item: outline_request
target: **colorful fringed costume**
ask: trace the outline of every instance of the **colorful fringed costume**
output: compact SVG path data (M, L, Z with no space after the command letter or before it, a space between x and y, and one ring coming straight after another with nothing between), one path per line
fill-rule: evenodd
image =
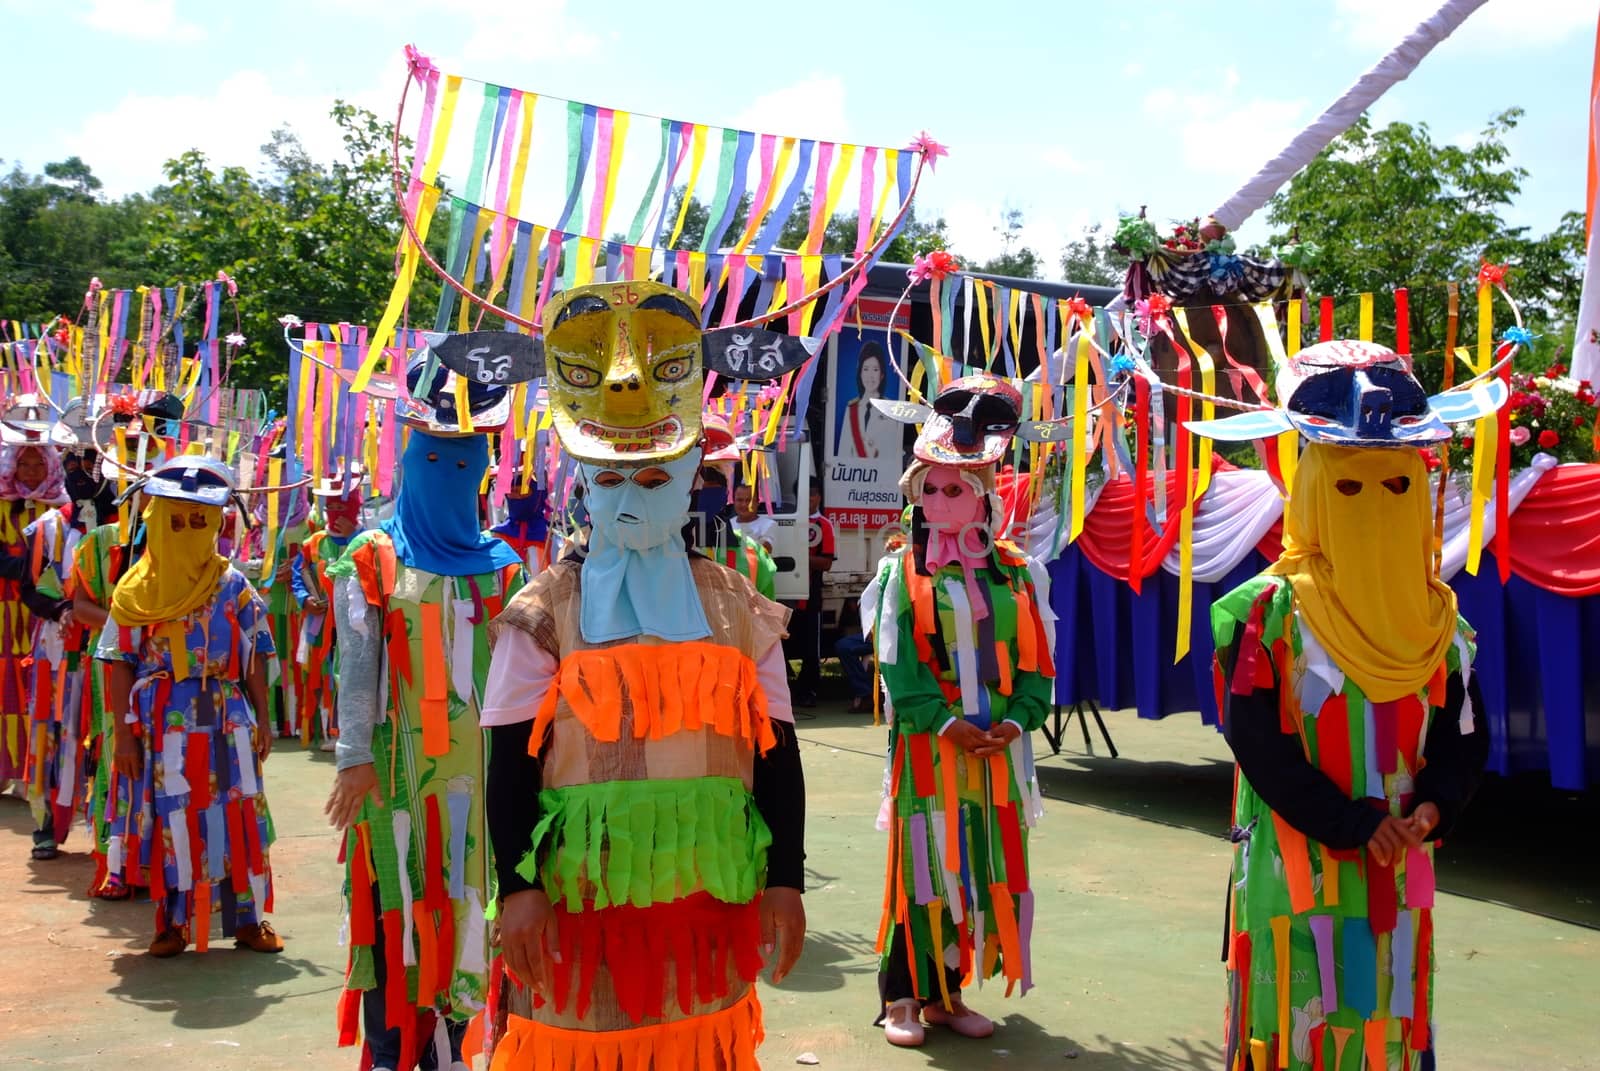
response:
M1283 552L1265 572L1217 601L1211 614L1217 655L1215 676L1224 732L1237 761L1232 838L1234 847L1225 950L1228 984L1227 1071L1434 1068L1434 841L1449 831L1470 797L1487 757L1486 735L1475 717L1482 704L1471 679L1472 633L1456 612L1456 594L1433 572L1433 502L1420 447L1450 439L1450 423L1490 413L1507 399L1497 379L1460 394L1428 397L1412 374L1410 357L1366 341L1332 340L1302 350L1279 365L1276 388L1283 407L1188 425L1201 435L1234 440L1292 428L1309 440L1297 461L1284 517Z
M1363 849L1363 831L1341 836L1337 821L1322 836L1341 844L1334 848L1292 824L1263 798L1287 778L1305 778L1301 768L1286 762L1249 766L1262 750L1246 737L1279 735L1296 742L1305 762L1351 799L1397 815L1410 812L1420 784L1459 808L1465 793L1453 783L1473 761L1463 756L1462 725L1471 731L1473 715L1463 702L1474 647L1466 623L1422 690L1390 702L1374 703L1330 659L1296 615L1291 584L1281 577L1263 575L1217 601L1211 612L1218 654L1219 708L1227 713L1226 731L1240 758L1233 817L1235 847L1227 950L1229 976L1228 1067L1340 1068L1362 1066L1422 1068L1432 1056L1434 845L1411 849L1400 864L1380 867ZM1251 1050L1263 1047L1267 1063L1252 1064Z
M402 1052L415 1054L426 1038L417 1037L418 1010L462 1022L485 1006L488 959L487 835L482 800L486 755L477 715L489 657L488 624L521 585L524 570L517 562L475 575L446 576L404 564L386 531L362 533L329 572L336 582L335 606L352 608L343 637L347 646L380 642L388 704L371 735L371 758L378 774L382 803L367 802L345 840L351 955L341 1019L341 1044L355 1043L360 994L378 988L377 956L390 965L382 993L386 1023L402 1032ZM350 721L351 704L364 701L349 682L341 696L341 718Z
M99 891L109 878L106 855L111 834L113 732L108 697L108 664L90 657L84 668L90 715L86 746L93 761L92 779L86 795L87 816L92 833L96 870L91 892ZM130 547L122 543L120 526L114 523L97 526L86 533L76 546L70 586L104 609L109 608L115 584L125 570ZM120 880L139 887L149 884L137 860L124 858ZM101 628L87 629L83 649L91 654L99 647Z
M529 740L543 770L538 823L517 871L526 882L543 888L555 903L560 944L553 999L515 1013L494 1057L496 1069L586 1066L597 1044L617 1053L623 1067L696 1067L696 1056L720 1050L729 1069L753 1068L761 1033L760 1007L752 984L762 965L757 901L766 881L770 832L752 795L756 757L776 744L756 663L778 648L787 614L730 571L696 557L692 573L712 634L703 641L668 643L647 635L601 645L584 642L578 625L582 588L580 563L559 562L533 581L494 624L498 634L519 630L559 667L538 705Z
M311 533L299 547L294 587L298 604L299 630L294 651L284 656L293 660L304 704L300 713L299 736L308 747L314 734L327 741L336 736L337 634L335 614L331 611L333 586L328 570L349 548L350 540L337 540L324 529ZM320 613L308 613L300 597L301 590L319 599L330 608Z
M273 654L264 605L244 576L229 566L208 601L182 618L148 627L121 627L113 611L96 650L100 660L127 662L135 674L128 715L145 748L140 778L114 777L115 812L107 849L109 878L124 885L148 884L157 907L157 932L192 926L198 947L205 950L210 913L221 910L223 936L234 936L236 926L257 925L274 904L269 849L274 836L254 740L258 719L240 685L252 662Z
M31 498L0 498L0 551L8 566L0 578L0 788L13 781L22 782L26 777L29 734L31 681L27 663L34 651L34 617L22 600L22 587L32 569L31 550L24 530L53 506Z
M946 1000L952 995L937 963L958 964L962 983L1001 974L1025 993L1032 983L1029 945L1035 910L1027 860L1027 837L1042 809L1029 735L1045 722L1053 694L1049 636L1026 561L1014 547L1001 543L975 589L986 611L975 624L972 591L959 564L928 571L918 569L911 549L885 558L863 604L863 621L877 636L878 657L891 721L887 819L890 838L888 877L878 947L886 968L896 942L903 946L919 1000ZM975 759L940 734L955 717L985 728L1010 720L1023 731L1001 754Z
M35 618L34 654L31 675L32 717L30 727L28 766L28 792L37 828L36 841L57 846L66 841L74 817L86 798L83 771L93 714L85 674L87 629L74 622L56 620L71 603L66 590L74 555L82 534L72 523L72 506L50 510L23 531L30 546L34 589L53 605Z

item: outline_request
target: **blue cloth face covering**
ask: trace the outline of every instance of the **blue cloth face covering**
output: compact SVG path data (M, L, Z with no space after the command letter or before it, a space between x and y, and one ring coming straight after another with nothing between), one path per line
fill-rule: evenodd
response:
M412 429L400 461L401 479L393 516L379 526L392 540L397 557L406 565L444 576L471 576L491 572L521 560L508 544L481 529L478 514L478 490L488 466L488 445L484 436L442 437Z
M588 555L582 564L581 634L587 643L602 643L646 634L672 643L705 638L712 634L694 580L690 561L680 536L688 517L691 487L701 459L697 448L676 461L651 463L637 468L616 468L595 464L580 464L591 527ZM672 478L661 486L646 488L634 482L633 477L654 467ZM596 477L608 471L625 477L610 487L601 486Z

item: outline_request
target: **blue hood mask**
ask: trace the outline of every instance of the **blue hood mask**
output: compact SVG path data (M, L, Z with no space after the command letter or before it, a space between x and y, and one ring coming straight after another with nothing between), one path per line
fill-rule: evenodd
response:
M698 447L679 459L629 466L580 463L585 489L585 503L591 520L589 548L582 565L581 634L587 643L601 643L647 635L671 642L705 639L711 632L680 534L688 519L692 484L701 460ZM634 481L639 474L654 470L665 472L671 479L653 488Z
M393 516L379 527L389 535L399 559L406 565L444 576L474 576L519 563L519 557L509 545L481 529L478 514L478 490L488 466L488 442L483 436L443 437L412 429L401 459L401 479Z

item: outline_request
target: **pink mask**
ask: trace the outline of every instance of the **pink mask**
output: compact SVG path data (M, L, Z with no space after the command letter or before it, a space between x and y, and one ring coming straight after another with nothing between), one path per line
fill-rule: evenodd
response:
M938 466L929 470L924 481L920 505L929 530L927 562L931 568L958 562L969 569L979 568L984 564L988 548L988 534L983 522L985 502L955 468Z

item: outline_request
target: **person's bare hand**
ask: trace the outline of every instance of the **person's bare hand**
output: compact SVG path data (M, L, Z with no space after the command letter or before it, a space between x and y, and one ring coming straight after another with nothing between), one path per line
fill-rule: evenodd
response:
M326 601L319 596L312 595L307 598L304 604L304 609L308 614L317 615L325 613L328 607Z
M970 752L975 752L989 742L989 735L972 723L960 717L944 731L942 736L961 749Z
M1004 752L1009 746L1011 742L1021 736L1021 729L1012 722L1000 722L992 727L985 735L987 740L983 745L973 750L974 756L985 757Z
M255 752L259 761L265 762L272 750L274 734L271 727L258 724L254 731Z
M772 981L774 985L780 983L790 972L800 957L807 928L807 923L802 894L797 889L786 887L771 887L762 892L759 911L764 959L769 964L773 964Z
M1423 802L1416 807L1407 819L1419 841L1426 841L1427 837L1440 825L1441 818L1437 805L1431 802Z
M507 967L522 983L549 1000L553 993L553 980L552 964L561 963L555 909L544 890L530 889L513 893L503 898L499 915L500 946Z
M1390 866L1401 858L1409 847L1419 846L1421 842L1409 820L1386 816L1367 844L1368 853L1380 866Z
M354 824L364 802L370 799L374 805L380 805L383 800L374 764L366 763L345 768L338 772L332 791L324 809L331 825L342 831Z
M121 775L131 780L137 780L142 775L143 753L141 743L134 735L130 727L118 726L114 735L114 750L113 761L114 769Z

